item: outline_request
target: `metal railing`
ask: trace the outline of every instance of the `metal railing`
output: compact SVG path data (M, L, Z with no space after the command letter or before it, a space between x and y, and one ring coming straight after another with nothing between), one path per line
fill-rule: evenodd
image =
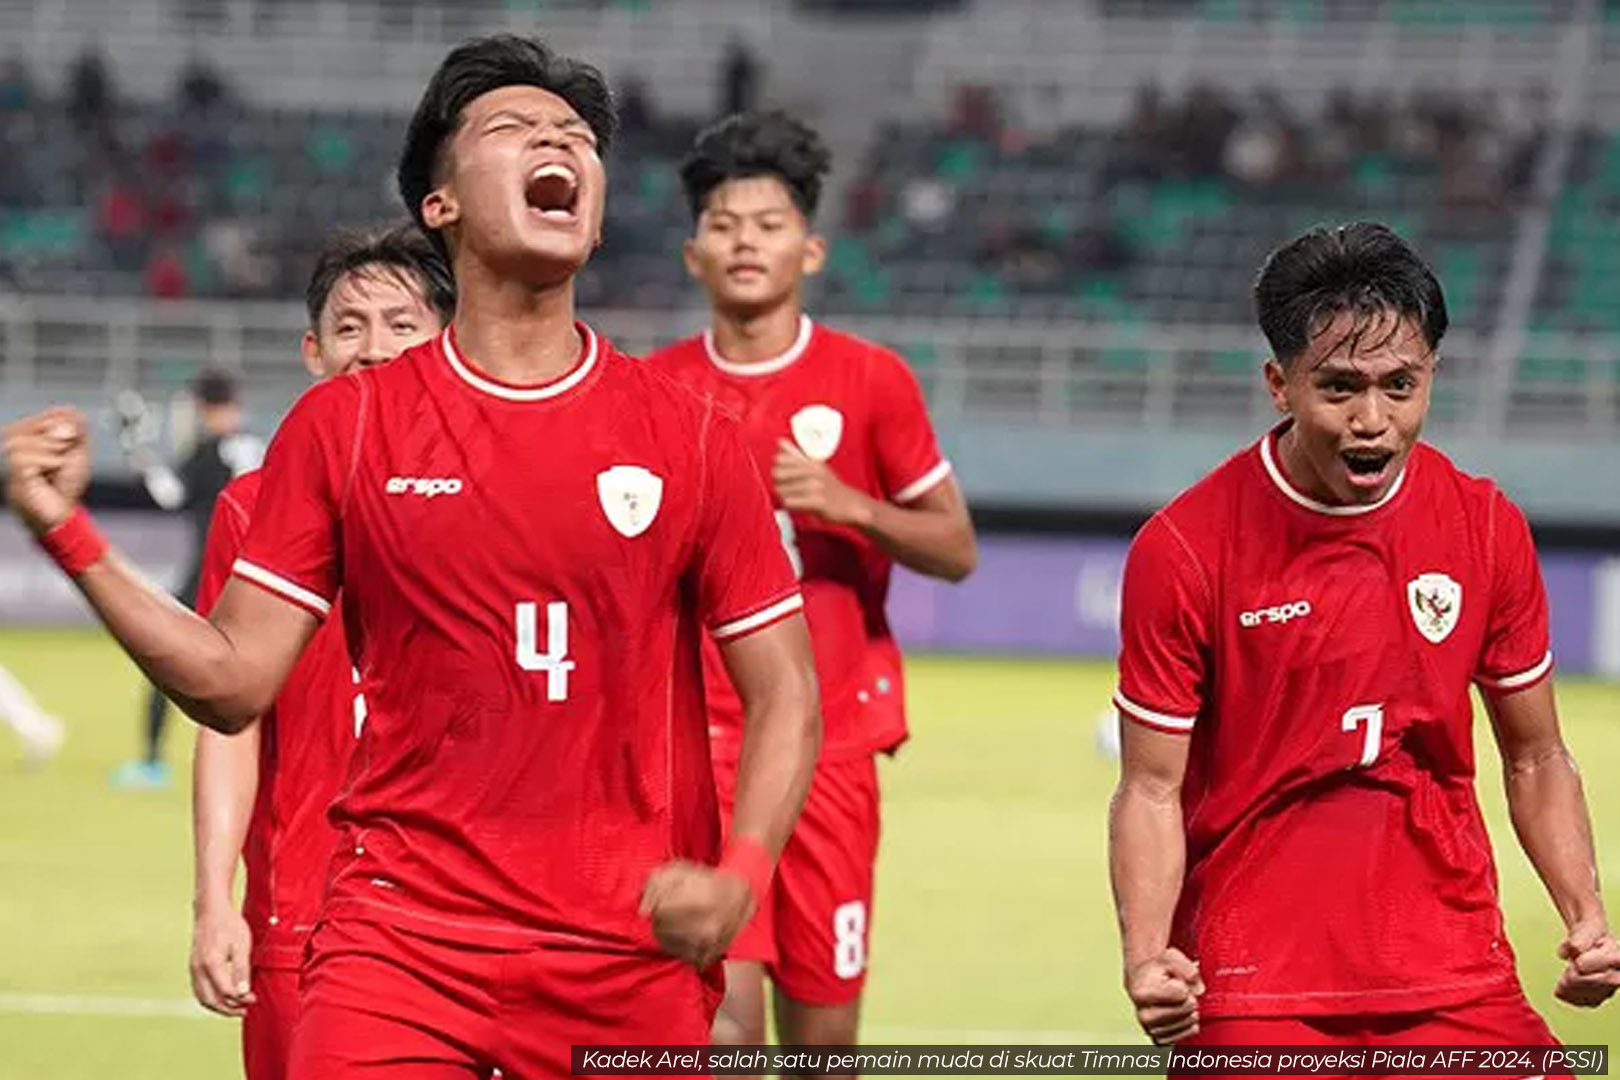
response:
M1052 428L1125 428L1170 434L1191 429L1254 428L1273 413L1260 376L1265 346L1256 331L1241 327L1188 327L860 317L836 320L839 326L892 347L910 360L939 420ZM257 304L0 296L0 415L13 415L56 399L99 409L118 390L131 387L159 399L179 394L199 366L213 365L240 373L245 395L262 422L278 417L308 382L297 352L305 316L296 304ZM1433 425L1500 437L1538 433L1608 442L1620 441L1620 338L1533 334L1514 363L1504 411L1479 420L1490 394L1485 339L1458 333L1446 339L1433 405ZM598 311L586 316L628 353L639 354L692 331L702 319L694 312Z

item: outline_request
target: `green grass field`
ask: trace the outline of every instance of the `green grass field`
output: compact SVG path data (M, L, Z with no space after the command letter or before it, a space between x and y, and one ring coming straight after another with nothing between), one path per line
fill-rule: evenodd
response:
M865 1036L873 1042L1104 1041L1129 1037L1134 1025L1118 986L1116 946L1105 871L1104 814L1114 770L1093 751L1093 722L1106 703L1112 675L1103 664L939 658L915 661L910 672L914 741L884 771L886 817ZM238 1074L234 1024L190 1010L184 969L189 929L189 833L186 783L160 793L114 792L107 773L134 748L141 693L135 669L102 637L76 632L0 632L0 660L72 726L66 753L45 772L24 775L0 732L0 1079L216 1080ZM1551 1002L1559 922L1506 828L1494 758L1485 750L1485 802L1498 843L1510 929L1530 995L1566 1042L1611 1042L1620 1030L1618 1006L1584 1014ZM1561 691L1569 740L1592 777L1620 762L1620 687L1570 680ZM1620 884L1620 785L1598 781L1588 789L1611 892ZM190 751L189 723L177 719L169 757L183 779Z

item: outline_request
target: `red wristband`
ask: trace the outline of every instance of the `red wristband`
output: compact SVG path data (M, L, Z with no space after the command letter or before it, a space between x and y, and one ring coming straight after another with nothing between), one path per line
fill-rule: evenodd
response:
M727 845L717 868L720 872L731 873L743 878L752 894L757 905L763 905L774 873L774 861L762 843L755 839L734 837Z
M109 552L109 544L83 506L77 506L66 519L37 539L40 546L68 575L76 577L102 559Z

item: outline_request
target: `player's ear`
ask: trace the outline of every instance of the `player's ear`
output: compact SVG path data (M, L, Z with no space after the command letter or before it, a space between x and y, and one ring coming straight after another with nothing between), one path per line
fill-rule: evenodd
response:
M807 238L805 245L802 263L803 273L807 276L812 276L819 273L825 266L827 251L827 244L825 239L820 233L812 232Z
M1280 361L1273 357L1266 360L1264 371L1268 391L1278 412L1283 413L1290 412L1286 393L1288 376L1287 370Z
M690 237L683 241L682 252L683 263L688 274L694 279L701 281L701 273L694 239Z
M459 204L453 192L444 185L433 189L423 198L422 206L423 222L428 229L439 230L459 221Z
M312 377L319 379L323 376L324 370L322 362L322 356L318 339L312 330L306 330L301 343L301 354L306 369Z

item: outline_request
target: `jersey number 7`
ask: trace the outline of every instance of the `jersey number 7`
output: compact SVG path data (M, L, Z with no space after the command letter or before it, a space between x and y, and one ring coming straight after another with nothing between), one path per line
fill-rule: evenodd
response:
M1362 748L1360 757L1355 767L1368 767L1376 760L1380 746L1384 717L1384 710L1381 704L1355 706L1346 711L1342 718L1341 727L1344 732L1353 732L1364 724Z

